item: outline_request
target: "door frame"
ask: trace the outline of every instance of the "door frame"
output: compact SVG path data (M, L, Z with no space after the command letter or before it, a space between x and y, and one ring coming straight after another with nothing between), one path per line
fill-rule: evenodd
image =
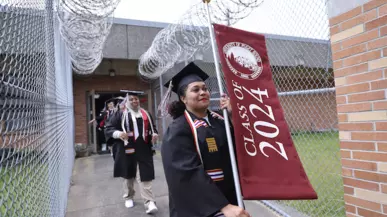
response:
M98 153L97 134L97 124L96 120L93 124L88 124L89 121L96 118L97 114L96 113L96 105L95 100L96 102L95 95L98 94L113 94L122 93L124 92L108 90L110 91L100 91L93 89L91 90L86 92L86 96L87 104L86 106L87 112L86 111L87 117L87 124L86 122L87 127L88 141L88 146L93 148L92 149L93 153ZM147 108L145 108L148 112L152 112L153 111L152 107L153 101L151 88L147 90L141 90L147 98L147 102L148 102Z
M88 141L88 145L92 147L92 151L93 153L97 153L97 129L96 131L97 126L97 122L95 121L92 123L94 124L89 124L90 121L94 119L95 120L96 118L95 98L95 90L93 89L86 93L87 103L87 117ZM91 114L90 112L91 110Z

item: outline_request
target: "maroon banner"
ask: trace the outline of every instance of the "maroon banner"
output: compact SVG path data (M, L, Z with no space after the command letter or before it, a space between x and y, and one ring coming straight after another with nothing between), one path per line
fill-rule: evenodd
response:
M251 200L281 200L304 199L317 199L317 195L310 183L298 155L289 131L273 80L264 36L221 25L214 24L214 28L220 59L232 105L233 112L232 117L236 138L236 150L241 188L244 199Z

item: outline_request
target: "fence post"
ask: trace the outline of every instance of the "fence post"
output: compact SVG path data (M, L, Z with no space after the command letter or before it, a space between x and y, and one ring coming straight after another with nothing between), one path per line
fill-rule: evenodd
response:
M49 216L54 217L57 215L58 210L54 210L57 208L57 201L58 197L57 192L58 189L55 175L57 173L55 157L57 157L55 150L55 139L53 138L56 130L57 117L56 116L57 111L56 104L55 68L55 62L52 60L55 58L54 51L54 45L53 36L54 32L53 23L53 0L45 0L45 33L45 41L46 75L45 103L45 113L44 117L45 119L44 137L45 135L44 145L46 150L44 154L47 154L47 161L48 167L47 176L47 180L49 188L49 201L50 205L48 208Z

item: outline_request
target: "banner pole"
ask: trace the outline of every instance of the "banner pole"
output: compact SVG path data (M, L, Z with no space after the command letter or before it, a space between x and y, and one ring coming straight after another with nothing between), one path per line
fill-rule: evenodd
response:
M238 202L238 206L244 208L239 179L238 170L236 162L234 148L231 135L229 120L228 112L227 109L223 109L223 114L225 122L225 125L230 156L232 167L233 175L236 191L237 198ZM210 14L209 5L210 0L203 0L206 6L207 15L209 32L210 32L210 38L211 42L214 61L215 66L219 91L221 96L224 94L221 79L221 74L219 66L219 62L216 49L215 38Z

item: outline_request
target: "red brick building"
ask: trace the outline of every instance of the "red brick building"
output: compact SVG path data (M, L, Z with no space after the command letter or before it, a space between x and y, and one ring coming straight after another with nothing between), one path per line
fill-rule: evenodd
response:
M121 72L114 76L99 74L99 69L97 69L96 75L88 76L74 76L73 79L74 101L75 129L75 139L76 143L82 143L86 144L92 141L91 135L88 136L90 128L87 123L94 118L93 116L99 114L101 107L93 109L89 99L98 94L119 94L121 90L125 89L128 90L137 90L144 91L148 94L150 90L150 84L142 81L135 73L135 65L129 63L131 61L125 61L128 63L126 69L128 73L124 75ZM146 102L145 108L149 109ZM93 115L91 111L95 112Z
M156 34L168 24L134 20L120 19L116 18L112 27L111 32L105 44L103 53L104 59L95 71L89 75L79 75L74 73L73 78L74 107L75 123L75 143L80 144L87 145L90 151L94 153L99 152L103 149L106 150L102 145L100 137L100 133L95 125L87 123L94 119L101 111L106 100L114 96L126 96L119 90L134 90L143 91L147 94L141 98L142 106L150 111L153 116L154 109L151 107L152 103L151 83L146 82L139 77L137 67L140 56L147 50Z

